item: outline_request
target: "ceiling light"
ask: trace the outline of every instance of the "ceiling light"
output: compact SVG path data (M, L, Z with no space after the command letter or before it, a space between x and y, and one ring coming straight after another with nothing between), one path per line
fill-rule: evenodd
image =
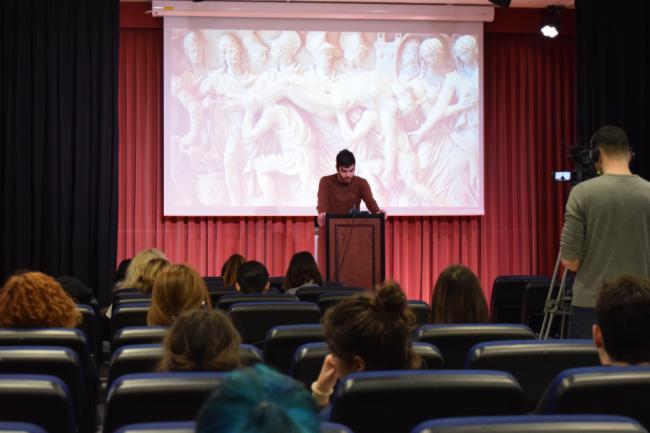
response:
M541 24L540 29L543 35L550 38L554 38L559 35L563 7L559 6L550 6L545 10L543 15Z

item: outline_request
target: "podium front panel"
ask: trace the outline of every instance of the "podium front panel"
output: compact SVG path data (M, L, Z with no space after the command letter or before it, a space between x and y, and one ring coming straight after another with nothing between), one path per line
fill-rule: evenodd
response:
M383 281L385 273L384 256L384 215L372 215L361 217L327 215L326 226L326 279L343 282L347 286L363 287L370 289Z

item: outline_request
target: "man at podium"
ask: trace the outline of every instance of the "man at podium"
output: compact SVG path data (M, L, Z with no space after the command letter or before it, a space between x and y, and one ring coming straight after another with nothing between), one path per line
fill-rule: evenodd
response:
M356 162L353 153L345 148L336 155L336 173L321 178L319 183L317 208L318 214L318 225L322 227L325 223L325 216L327 213L336 214L343 214L352 213L358 210L362 199L369 211L374 214L379 213L385 213L379 207L372 194L371 188L366 179L355 176L355 166Z

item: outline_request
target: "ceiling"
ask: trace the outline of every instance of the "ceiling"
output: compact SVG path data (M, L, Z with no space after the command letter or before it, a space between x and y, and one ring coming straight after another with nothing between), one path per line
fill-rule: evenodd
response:
M492 5L488 0L450 0L446 1L434 0L349 0L286 0L287 2L291 1L298 2L338 2L361 3L389 3L402 4L444 4L467 5ZM567 8L575 8L575 0L512 0L511 7L516 8L544 8L548 6L555 5L563 6ZM122 2L141 2L144 0L119 0ZM242 1L285 1L279 0L239 0ZM189 0L176 0L179 1L191 1Z

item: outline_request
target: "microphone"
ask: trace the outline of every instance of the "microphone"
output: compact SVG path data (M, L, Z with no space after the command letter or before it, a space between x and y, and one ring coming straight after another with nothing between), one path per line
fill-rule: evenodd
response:
M353 205L349 208L349 212L351 215L355 215L357 212L357 211L355 203L355 196L353 192L351 190L351 196L352 200L351 204Z

